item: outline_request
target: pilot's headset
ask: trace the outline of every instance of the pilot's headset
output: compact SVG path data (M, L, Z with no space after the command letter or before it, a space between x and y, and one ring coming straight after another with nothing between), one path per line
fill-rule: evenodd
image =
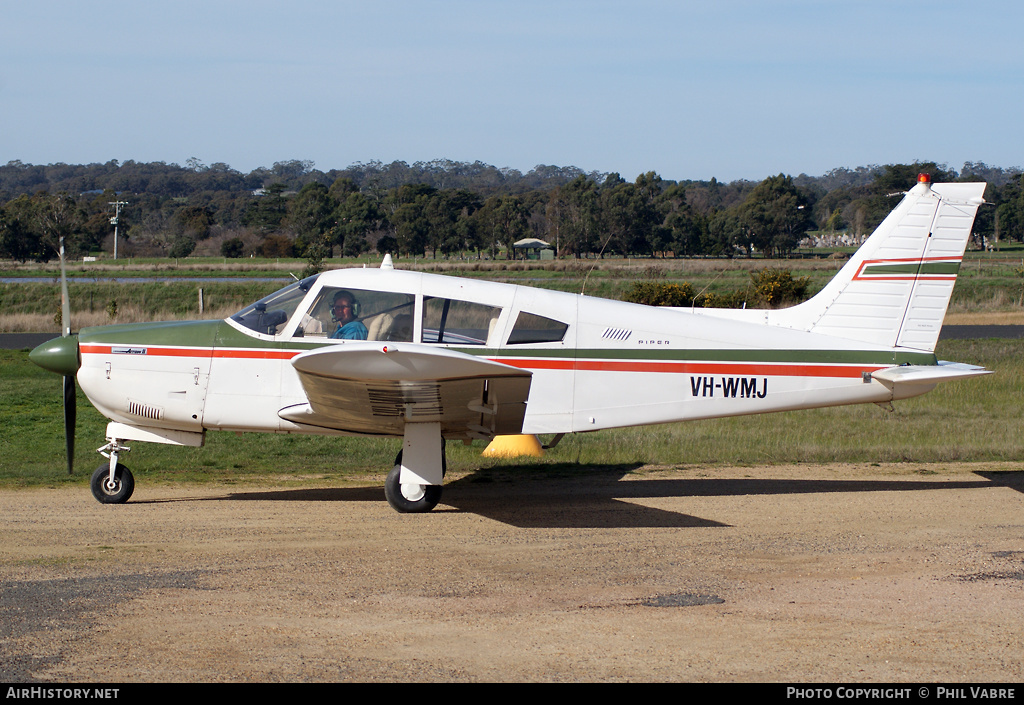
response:
M351 300L353 315L358 319L360 315L361 307L360 303L350 291L342 290L335 293L332 298L331 315L332 322L337 323L337 319L334 310L334 306L339 298L345 297Z

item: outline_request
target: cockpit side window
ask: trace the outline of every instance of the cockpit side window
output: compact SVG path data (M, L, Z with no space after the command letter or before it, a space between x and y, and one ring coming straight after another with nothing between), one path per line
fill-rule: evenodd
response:
M245 327L258 333L269 335L276 335L282 331L296 309L316 281L319 275L314 275L290 285L264 298L234 314L231 319Z
M518 316L508 340L508 345L539 343L549 343L562 341L568 328L568 324L532 313L521 311Z
M422 336L422 343L440 343L456 345L486 345L496 325L502 309L498 307L472 302L444 298L424 297Z
M348 288L324 287L319 293L308 311L304 314L295 332L295 336L335 339L412 342L415 296L408 294Z

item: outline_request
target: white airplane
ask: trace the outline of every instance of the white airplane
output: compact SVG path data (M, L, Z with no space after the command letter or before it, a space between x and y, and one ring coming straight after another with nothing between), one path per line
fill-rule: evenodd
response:
M806 302L781 310L667 309L501 283L395 270L388 255L380 269L336 269L296 282L224 320L136 324L86 328L37 347L29 356L36 364L64 375L69 472L73 447L74 375L92 404L110 420L101 452L108 460L92 475L92 493L103 503L127 502L135 486L131 473L118 460L132 440L201 447L209 430L402 437L403 446L385 483L387 501L399 512L429 512L440 500L446 440L488 439L507 434L567 434L619 427L869 402L884 403L925 393L940 382L988 373L980 367L937 361L934 350L985 183L934 184L924 175L825 289Z

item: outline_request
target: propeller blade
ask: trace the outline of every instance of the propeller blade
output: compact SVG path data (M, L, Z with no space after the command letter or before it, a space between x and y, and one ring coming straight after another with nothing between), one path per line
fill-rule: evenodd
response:
M63 378L64 406L64 417L67 461L68 475L72 474L74 455L74 445L76 425L76 391L75 376L66 374Z
M77 399L75 379L75 375L64 375L63 380L65 437L68 475L72 475L74 458L74 445L77 413L76 406ZM70 335L71 328L70 303L66 273L64 240L63 235L60 240L61 299L62 336L66 338Z
M60 248L59 252L60 256L61 284L61 294L62 336L67 337L70 333L71 324L70 315L70 306L67 281L65 267L65 260L64 239L62 235L60 239Z

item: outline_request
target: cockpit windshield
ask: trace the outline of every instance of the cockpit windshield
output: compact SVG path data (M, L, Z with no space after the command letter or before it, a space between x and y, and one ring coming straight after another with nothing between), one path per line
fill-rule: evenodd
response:
M234 314L231 319L244 326L258 333L270 335L276 335L282 330L282 326L288 321L298 306L316 281L319 275L314 275L290 285L262 299Z

